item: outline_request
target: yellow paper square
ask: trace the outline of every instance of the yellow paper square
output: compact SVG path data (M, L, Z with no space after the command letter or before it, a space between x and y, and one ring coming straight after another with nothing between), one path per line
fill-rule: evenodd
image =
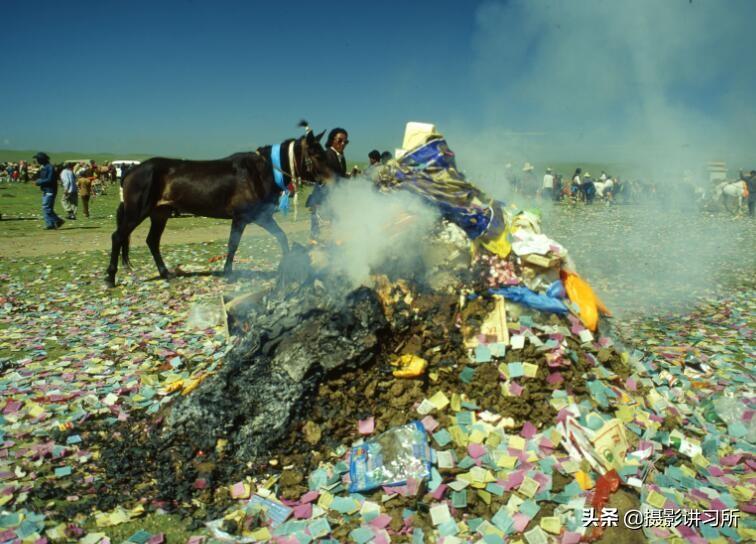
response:
M490 433L485 440L485 444L491 448L496 448L501 442L501 436L497 433Z
M327 510L329 509L334 497L332 494L327 491L323 491L320 496L317 503L322 509Z
M505 469L512 469L516 466L518 459L517 457L507 455L503 454L498 457L496 461L497 465L498 466Z
M524 450L526 444L526 440L519 436L509 436L508 447L519 450Z
M742 498L742 502L750 502L754 495L754 490L741 485L739 485L734 488L733 493L734 494Z
M539 368L537 364L529 363L523 363L524 377L535 378L537 374L538 368Z
M523 504L524 500L515 494L512 494L509 499L506 506L507 509L510 514L518 511L520 506Z
M518 489L522 493L526 496L532 498L537 492L540 485L537 481L530 478L526 476L523 480Z
M556 411L558 411L567 406L568 406L569 402L567 399L561 398L553 398L549 401L551 405Z
M469 472L471 479L472 484L478 483L486 483L486 477L485 470L480 467L473 467Z
M692 458L693 463L703 468L707 468L710 464L708 460L701 454L698 454Z
M442 410L449 405L450 402L447 396L441 391L436 392L429 400L432 405L438 410Z
M478 496L482 499L485 504L490 505L492 497L490 493L484 490L478 488L477 492Z
M254 531L250 532L249 536L257 541L266 541L270 539L271 535L269 529L266 527L262 527Z
M451 408L453 411L457 411L457 412L461 410L461 398L459 394L457 393L453 393L451 399Z
M541 528L550 533L555 534L559 534L561 530L562 525L559 518L555 516L541 518L540 524Z
M616 411L616 417L622 421L626 423L633 421L635 417L635 411L630 407L626 405L621 405Z
M470 433L469 438L469 443L483 444L487 437L489 433L481 428L473 428ZM473 421L475 424L475 418L473 415Z
M666 502L666 497L657 492L652 490L648 495L646 499L646 502L657 509L662 509Z
M571 474L573 474L579 470L579 463L575 461L570 459L570 460L562 462L562 468L567 472Z
M460 427L456 426L451 426L448 430L452 438L453 442L457 445L461 447L466 447L469 441L469 437Z

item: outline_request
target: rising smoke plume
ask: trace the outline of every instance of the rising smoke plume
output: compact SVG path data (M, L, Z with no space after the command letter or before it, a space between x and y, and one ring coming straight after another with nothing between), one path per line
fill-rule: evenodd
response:
M368 282L370 273L379 265L384 270L389 263L394 271L408 273L418 272L419 261L422 255L424 242L428 239L439 216L437 211L423 203L418 197L403 191L388 193L378 193L368 179L356 177L331 188L324 212L325 217L331 218L332 237L337 243L329 254L331 270L345 275L354 286Z

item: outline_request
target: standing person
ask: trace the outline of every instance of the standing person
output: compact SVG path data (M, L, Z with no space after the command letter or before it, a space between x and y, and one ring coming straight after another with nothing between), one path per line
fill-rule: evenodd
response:
M554 187L555 179L553 174L551 168L547 168L544 176L543 177L541 194L542 198L547 199L553 199L554 193Z
M750 217L755 217L756 203L756 170L750 170L750 176L746 180L747 187L748 191L748 212Z
M57 181L55 171L50 162L49 156L43 152L39 152L32 158L41 166L36 184L42 190L42 206L43 214L46 225L45 229L50 230L59 228L63 225L65 221L56 215L54 211L55 198L57 193Z
M369 165L365 172L365 176L375 181L377 177L378 172L382 165L381 160L381 152L375 149L369 152L368 157L369 161Z
M523 175L521 185L521 193L527 196L534 196L537 192L538 188L537 183L537 179L534 173L534 166L526 161L526 162L522 169Z
M60 177L63 188L62 207L67 213L67 219L75 221L78 202L78 189L75 176L69 163L67 163L61 172Z
M576 197L579 193L582 183L581 175L583 170L579 167L576 169L572 179L570 189L570 193L572 197Z
M593 181L591 177L590 173L586 172L583 178L583 181L580 187L585 200L587 204L592 204L596 193L596 189Z
M335 128L330 131L325 145L326 149L326 163L332 172L336 182L338 183L340 179L348 177L346 173L346 161L344 155L344 150L348 142L348 134L344 128ZM321 220L320 209L326 198L327 189L323 181L316 183L312 192L308 198L305 205L311 210L310 223L310 234L311 242L316 242L320 236L320 226Z
M28 183L29 179L28 163L25 161L20 161L20 167L21 181L24 183Z
M81 177L77 179L78 193L81 198L84 217L90 218L89 209L89 203L91 195L92 187L92 182L91 178L85 177Z
M346 167L346 163L344 151L349 142L348 138L348 134L345 129L339 127L331 130L326 141L326 160L327 164L334 174L338 181L341 178L347 178Z
M561 201L563 197L563 193L564 187L563 188L562 178L563 178L562 174L555 174L554 177L553 196L555 202Z

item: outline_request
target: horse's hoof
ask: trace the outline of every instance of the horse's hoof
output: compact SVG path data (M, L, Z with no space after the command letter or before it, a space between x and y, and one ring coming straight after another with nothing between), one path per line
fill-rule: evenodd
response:
M105 280L105 284L107 288L115 288L115 280L113 279L108 278L106 279Z

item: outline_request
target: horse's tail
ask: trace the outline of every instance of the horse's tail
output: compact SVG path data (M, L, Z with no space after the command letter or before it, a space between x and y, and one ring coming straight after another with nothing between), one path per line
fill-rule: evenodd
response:
M122 242L121 249L121 259L124 267L130 267L129 252L129 242L130 236L125 236ZM124 228L125 210L124 202L123 201L119 203L116 214L116 225L118 230L122 232Z

